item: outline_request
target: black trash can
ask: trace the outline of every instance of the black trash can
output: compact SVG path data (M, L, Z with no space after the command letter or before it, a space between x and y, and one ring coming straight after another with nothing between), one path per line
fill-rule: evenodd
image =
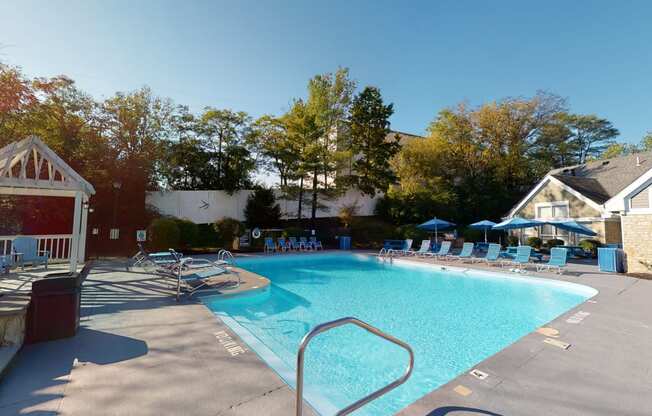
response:
M72 275L48 275L46 278L32 282L32 291L30 304L27 312L26 335L25 343L33 343L59 339L74 336L78 330L80 319L81 293L81 285L85 276L84 272Z

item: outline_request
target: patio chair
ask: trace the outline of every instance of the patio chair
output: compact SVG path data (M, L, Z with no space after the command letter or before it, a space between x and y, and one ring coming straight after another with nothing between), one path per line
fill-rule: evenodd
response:
M458 255L449 254L449 255L445 257L450 260L460 260L467 259L471 258L474 247L474 243L468 242L464 243L461 251Z
M536 268L537 272L545 271L549 271L555 268L559 274L563 273L562 267L563 268L566 266L568 254L567 248L552 247L550 251L550 257L548 263L544 264L538 264Z
M242 283L239 276L236 272L237 282L225 281L217 281L217 277L225 274L229 274L226 269L220 267L214 266L207 267L201 270L194 270L188 271L184 269L186 259L183 259L177 273L177 285L176 298L178 302L182 293L186 293L190 297L196 293L211 290L215 290L230 284L237 287Z
M405 239L403 246L401 249L395 250L393 252L394 254L403 255L409 255L414 252L411 247L412 247L413 240L411 239Z
M266 254L272 252L276 252L276 246L274 243L273 238L269 237L266 237L264 241L264 253Z
M422 240L420 248L416 251L411 251L410 254L416 256L420 256L433 255L430 251L430 247L431 243L430 240Z
M436 258L445 258L450 252L451 245L451 241L443 241L438 252L435 252L431 255Z
M298 251L300 248L299 242L298 242L296 237L291 237L288 237L288 245L292 251Z
M485 262L489 265L490 264L495 264L499 262L501 246L495 243L489 243L485 257L470 257L472 263L479 262Z
M289 247L285 239L286 238L280 237L277 239L278 250L282 252L286 252L289 251Z
M318 250L319 249L323 250L323 247L321 241L317 240L318 239L314 236L311 236L310 238L310 242L312 245L314 250Z
M5 274L9 272L10 262L10 256L0 255L0 273L1 273Z
M516 254L514 258L510 260L505 260L501 262L501 265L510 265L515 266L513 270L517 271L521 271L525 268L527 264L529 264L532 247L530 246L518 246L517 249Z
M299 240L300 247L303 247L304 250L312 250L315 248L314 247L311 241L308 241L306 237L300 237Z
M44 250L38 250L38 241L36 238L24 236L20 236L15 238L12 243L12 257L17 259L17 262L23 270L26 263L30 263L33 267L42 263L47 271L48 266L49 252Z

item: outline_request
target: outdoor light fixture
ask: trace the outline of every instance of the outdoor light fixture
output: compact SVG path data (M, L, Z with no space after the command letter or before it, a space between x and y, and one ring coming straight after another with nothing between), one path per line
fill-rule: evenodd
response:
M113 188L117 190L121 189L122 183L118 181L114 181L116 182L113 182Z

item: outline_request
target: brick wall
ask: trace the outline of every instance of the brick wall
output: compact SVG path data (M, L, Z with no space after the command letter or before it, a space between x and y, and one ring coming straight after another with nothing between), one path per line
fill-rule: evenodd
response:
M623 247L627 257L627 271L634 273L652 273L652 270L640 262L650 262L652 265L652 214L639 214L637 215L628 215L622 217L623 237Z

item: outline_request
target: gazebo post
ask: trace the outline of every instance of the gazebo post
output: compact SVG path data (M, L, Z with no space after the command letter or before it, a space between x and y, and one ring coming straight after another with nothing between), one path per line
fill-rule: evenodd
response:
M79 256L80 234L80 226L82 206L82 195L81 191L76 191L74 199L74 211L73 218L72 237L70 257L70 272L72 273L76 272Z
M85 259L85 252L87 231L88 213L88 202L89 200L88 195L84 194L83 196L82 203L81 221L79 234L80 234L78 254L78 261L83 263Z

